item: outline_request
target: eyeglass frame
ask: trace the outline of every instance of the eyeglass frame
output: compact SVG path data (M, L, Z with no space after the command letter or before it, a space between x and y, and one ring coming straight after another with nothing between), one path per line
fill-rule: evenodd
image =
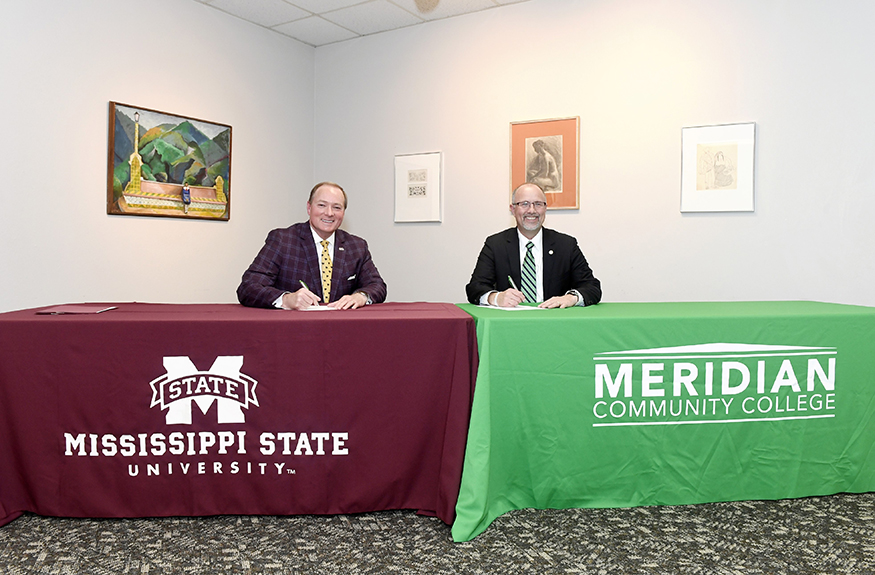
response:
M541 201L540 200L536 201L531 201L526 200L518 202L510 204L516 207L520 207L527 210L530 205L538 209L545 209L547 206L547 202Z

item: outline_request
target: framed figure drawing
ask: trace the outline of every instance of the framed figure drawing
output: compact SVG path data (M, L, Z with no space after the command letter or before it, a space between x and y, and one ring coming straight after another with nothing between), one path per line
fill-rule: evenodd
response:
M441 222L441 151L431 153L395 155L395 222Z
M107 214L174 217L194 219L229 220L231 195L231 126L110 101L107 191Z
M518 122L512 122L510 139L511 191L523 183L536 183L543 189L547 198L548 209L579 209L579 172L578 168L579 124L579 117Z
M735 212L754 211L754 182L755 122L711 126L687 127L682 129L682 167L681 212Z

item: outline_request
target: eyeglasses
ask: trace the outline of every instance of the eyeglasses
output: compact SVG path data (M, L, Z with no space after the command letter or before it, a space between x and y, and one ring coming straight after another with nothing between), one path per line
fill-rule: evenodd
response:
M546 207L547 203L543 201L536 201L532 202L528 201L522 201L511 204L518 207L523 209L527 209L531 206L533 206L537 209L542 209Z

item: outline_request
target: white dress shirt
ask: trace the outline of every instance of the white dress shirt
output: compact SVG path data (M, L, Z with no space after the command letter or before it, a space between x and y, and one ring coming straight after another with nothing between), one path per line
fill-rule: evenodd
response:
M528 251L526 244L531 241L534 244L532 250L536 272L536 302L544 302L543 271L543 230L539 229L538 233L531 239L526 238L518 229L520 264L520 268L522 271L526 255ZM518 289L522 290L521 284Z

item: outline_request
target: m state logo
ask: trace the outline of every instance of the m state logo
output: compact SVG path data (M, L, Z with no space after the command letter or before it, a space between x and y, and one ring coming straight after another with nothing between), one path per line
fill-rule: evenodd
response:
M259 406L255 391L257 384L256 380L240 372L244 360L243 356L218 356L208 371L199 371L188 356L165 356L162 362L167 373L149 382L153 392L150 408L159 406L162 411L166 409L165 420L168 425L180 424L191 425L193 404L197 406L203 414L207 413L213 403L217 403L217 423L245 423L244 408L248 409L250 405Z
M78 429L63 431L62 444L64 457L90 458L99 457L125 459L128 477L212 474L219 478L238 474L252 476L296 476L294 461L300 458L346 456L350 454L348 431L332 431L324 428L295 430L273 429L258 432L244 428L232 430L180 430L173 431L148 429L128 429L97 433ZM244 409L259 405L256 393L257 381L241 372L244 356L218 356L208 371L200 371L188 356L164 356L163 363L166 373L150 382L152 393L150 409L157 406L165 413L166 425L192 425L192 409L195 404L205 416L215 403L218 424L246 423Z

